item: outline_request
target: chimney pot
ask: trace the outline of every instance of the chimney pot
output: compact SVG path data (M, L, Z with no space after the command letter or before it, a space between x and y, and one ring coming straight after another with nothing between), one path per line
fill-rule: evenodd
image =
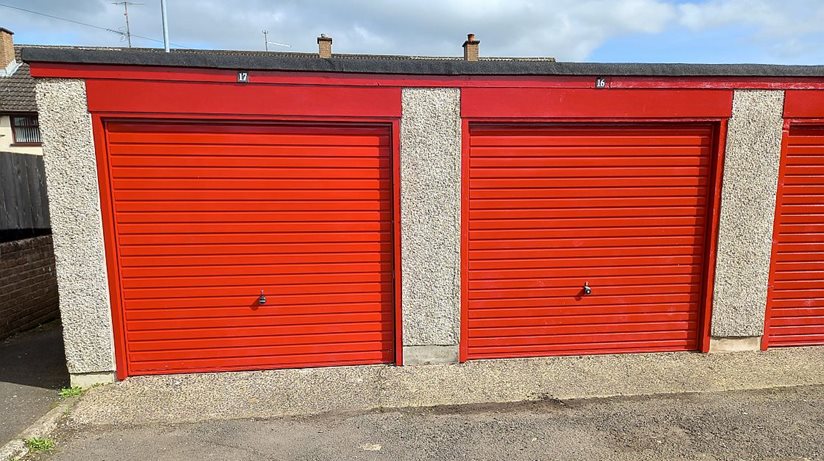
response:
M475 39L475 34L471 33L467 35L467 40L463 43L464 55L464 60L474 62L479 60L479 45L480 41Z
M0 27L0 76L7 69L11 67L15 64L15 54L13 40L13 32L7 29Z
M317 42L319 47L319 56L322 58L327 59L332 57L332 38L325 35L326 34L322 34L317 38Z

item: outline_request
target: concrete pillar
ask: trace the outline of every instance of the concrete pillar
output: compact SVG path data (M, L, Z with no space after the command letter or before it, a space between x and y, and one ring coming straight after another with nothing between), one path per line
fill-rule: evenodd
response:
M84 80L37 80L36 93L42 137L47 186L55 255L59 297L67 364L74 385L87 385L113 381L115 368L111 311L107 278L98 182L91 121L88 111Z
M739 90L734 93L732 117L729 122L723 176L716 270L714 288L710 351L757 350L763 333L771 252L774 217L783 124L783 91L765 91Z
M404 363L409 364L454 362L458 360L458 348L460 337L460 256L461 140L460 91L456 89L405 88L402 94L402 116L400 138L402 289L403 309L403 341Z

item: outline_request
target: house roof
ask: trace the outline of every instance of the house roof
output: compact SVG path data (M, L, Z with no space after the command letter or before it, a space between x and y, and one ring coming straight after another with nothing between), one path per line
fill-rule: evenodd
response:
M12 75L7 77L0 77L0 113L19 112L36 112L37 108L35 97L35 82L30 73L29 65L21 60L21 47L15 46L16 61L23 62Z
M245 70L263 70L422 75L520 75L575 76L732 77L824 77L824 66L745 64L661 64L639 63L588 63L556 62L551 58L482 58L477 62L467 62L461 58L443 57L337 54L325 60L314 53L293 53L214 50L173 50L167 53L159 49L58 47L24 47L23 60L30 62L206 68Z

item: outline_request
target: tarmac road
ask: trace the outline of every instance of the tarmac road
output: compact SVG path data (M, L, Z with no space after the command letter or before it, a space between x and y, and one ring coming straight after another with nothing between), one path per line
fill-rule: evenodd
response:
M172 425L62 427L57 435L57 449L50 454L33 456L29 459L72 460L449 460L461 459L496 460L668 460L685 459L716 460L824 460L824 385L762 390L542 402L397 410L349 415L329 415L258 420L221 420Z
M0 447L12 439L33 422L48 412L59 400L58 393L61 387L68 386L69 380L64 353L61 327L59 322L53 322L0 342Z

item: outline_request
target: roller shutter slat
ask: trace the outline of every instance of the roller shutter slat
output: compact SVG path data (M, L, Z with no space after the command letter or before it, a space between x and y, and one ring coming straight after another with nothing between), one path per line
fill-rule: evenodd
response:
M226 358L208 358L168 360L135 361L130 370L135 375L163 374L192 372L192 370L207 370L238 371L254 369L267 369L296 368L310 366L328 366L363 365L387 363L393 361L393 349L367 352L349 352L327 353L321 355L311 352L300 354L279 355L275 356L267 355L242 355Z
M156 123L126 122L107 124L107 143L110 165L128 369L129 375L384 363L393 361L394 339L391 136L386 128L182 122ZM268 299L263 306L257 302L261 289Z
M712 129L706 125L568 126L534 127L500 126L473 126L470 130L467 299L468 359L576 354L694 350L698 347L712 143ZM592 296L580 295L584 281L594 287Z
M781 170L781 191L777 199L776 218L777 228L768 301L769 317L767 324L766 343L769 347L784 346L824 345L824 127L814 126L792 126L787 135L787 147L783 153L784 166Z

